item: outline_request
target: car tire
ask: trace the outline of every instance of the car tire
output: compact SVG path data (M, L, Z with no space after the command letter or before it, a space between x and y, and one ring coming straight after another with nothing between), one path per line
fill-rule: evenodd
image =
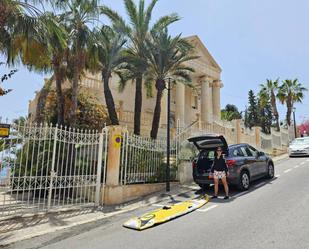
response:
M199 184L199 185L202 190L206 190L209 189L210 185L211 184Z
M270 179L274 178L275 172L274 165L271 163L268 164L267 173L267 178Z
M250 185L250 177L248 171L245 170L241 172L240 175L238 187L241 191L245 191L249 189Z

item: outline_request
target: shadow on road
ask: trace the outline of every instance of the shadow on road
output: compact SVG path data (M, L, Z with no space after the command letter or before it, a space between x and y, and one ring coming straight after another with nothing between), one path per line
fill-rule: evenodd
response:
M228 203L233 201L240 197L248 194L255 191L260 188L265 187L263 186L271 184L278 179L275 177L271 179L266 179L264 178L251 182L251 185L248 191L242 191L237 188L237 187L233 185L229 185L229 192L230 198L227 200L222 199L225 195L224 189L223 185L219 184L219 198L215 199L210 199L210 202L215 203ZM204 190L200 189L196 191L195 190L195 194L200 195L206 194L210 196L211 198L214 194L214 185L211 185L209 188Z

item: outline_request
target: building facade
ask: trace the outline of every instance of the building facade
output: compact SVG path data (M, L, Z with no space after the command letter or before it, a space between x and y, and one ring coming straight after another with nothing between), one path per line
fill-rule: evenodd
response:
M172 127L176 128L177 126L184 129L196 122L211 123L216 120L220 120L221 111L220 100L220 92L223 85L221 78L221 69L197 35L185 38L195 47L195 53L199 58L187 63L187 66L196 69L192 76L192 83L193 87L188 87L181 83L175 84L171 91L171 119ZM131 130L133 130L135 91L135 87L134 83L128 82L123 92L118 91L118 84L119 80L117 76L113 74L110 84L119 118L121 124L126 126ZM148 97L144 88L143 90L142 118L141 125L141 133L148 136L150 131L155 104L155 97ZM105 105L103 86L100 74L94 74L86 73L81 80L82 87L92 92L98 99L101 103ZM160 127L163 128L167 125L167 92L166 92L162 99L162 107L160 123ZM38 99L40 92L36 92L36 96L29 104L29 113L34 118ZM63 88L69 88L71 83L65 82ZM153 96L156 96L154 88ZM51 86L55 88L55 83ZM165 129L161 129L162 134Z

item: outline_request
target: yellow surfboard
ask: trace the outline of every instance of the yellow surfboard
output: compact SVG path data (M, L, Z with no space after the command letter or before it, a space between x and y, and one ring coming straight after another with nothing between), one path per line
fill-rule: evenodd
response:
M129 228L137 230L143 230L147 228L151 227L157 224L163 223L175 218L183 215L193 211L201 207L206 204L209 200L208 194L205 196L201 196L195 199L183 202L168 206L165 206L161 208L145 214L139 217L132 218L123 224L123 226Z

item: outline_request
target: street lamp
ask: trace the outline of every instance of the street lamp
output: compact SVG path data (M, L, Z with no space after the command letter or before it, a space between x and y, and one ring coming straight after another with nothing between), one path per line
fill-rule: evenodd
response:
M166 80L168 80L168 82L166 88L168 92L167 97L168 98L167 103L167 158L166 163L167 161L166 170L166 191L169 192L170 190L170 110L171 94L170 92L172 88L171 84L172 83L170 82L175 80L171 77L167 77Z
M293 109L293 114L294 126L294 130L295 138L297 138L296 122L295 115L296 108L294 106L293 108L292 111Z

